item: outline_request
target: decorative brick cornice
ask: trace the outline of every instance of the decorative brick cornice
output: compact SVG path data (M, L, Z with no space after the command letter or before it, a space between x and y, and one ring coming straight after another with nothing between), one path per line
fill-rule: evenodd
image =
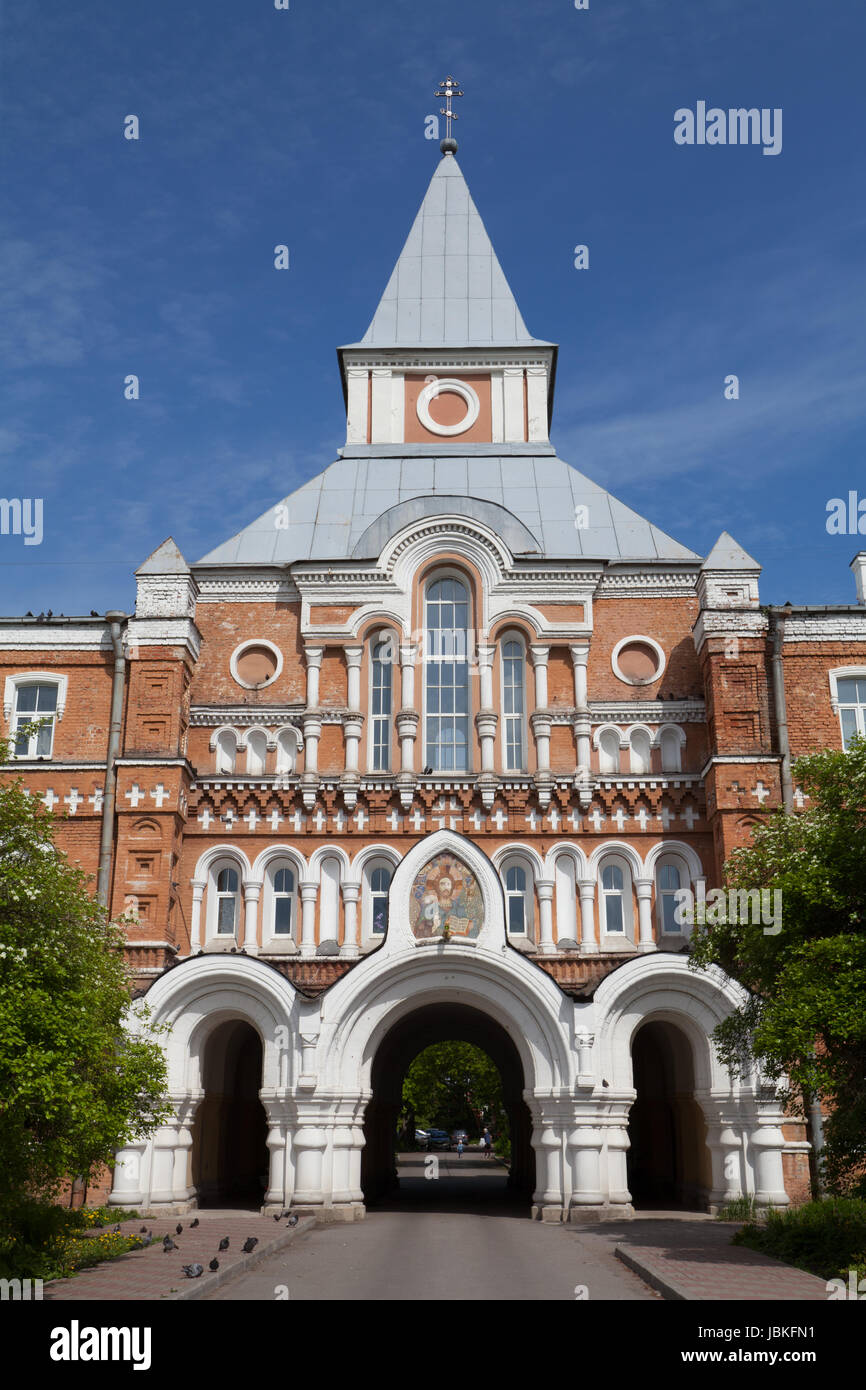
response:
M675 701L594 701L589 703L590 717L593 723L633 723L637 722L652 723L706 723L706 706L703 700L694 699Z

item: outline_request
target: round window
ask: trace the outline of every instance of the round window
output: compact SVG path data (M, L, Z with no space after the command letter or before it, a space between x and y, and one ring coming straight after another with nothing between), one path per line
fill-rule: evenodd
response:
M276 679L282 667L282 660L278 649L269 643L261 641L247 644L236 650L231 660L232 674L237 683L245 687L256 689L266 686Z
M632 685L645 685L656 681L661 675L665 666L665 656L661 647L652 639L641 636L635 636L621 640L614 649L612 656L612 665L614 672L620 680Z

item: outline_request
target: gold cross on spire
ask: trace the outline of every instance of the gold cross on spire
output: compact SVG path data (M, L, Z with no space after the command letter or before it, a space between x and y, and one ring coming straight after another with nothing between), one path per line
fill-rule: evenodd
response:
M451 122L459 117L452 110L452 97L462 97L463 93L458 84L450 75L440 83L440 88L434 95L438 97L444 97L446 101L446 108L440 108L440 113L446 116L446 140L451 141L452 137Z

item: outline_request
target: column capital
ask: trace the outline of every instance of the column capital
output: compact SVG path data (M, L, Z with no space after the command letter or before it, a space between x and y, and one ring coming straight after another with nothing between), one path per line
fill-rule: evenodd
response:
M555 880L536 879L535 884L536 889L540 901L552 901L555 887Z
M304 880L299 881L299 889L302 901L307 902L315 901L318 891L319 885L317 881Z
M548 662L550 649L549 645L540 645L532 644L530 647L531 658L534 666L546 666Z
M304 650L305 661L307 666L316 668L320 667L323 658L324 650L324 646L311 646L305 645Z
M585 666L588 660L589 648L589 644L570 644L569 649L573 662L575 666Z
M343 880L341 884L341 888L344 902L349 903L356 903L360 900L361 887L360 883Z
M348 646L343 649L346 660L349 667L360 667L363 656L363 646Z

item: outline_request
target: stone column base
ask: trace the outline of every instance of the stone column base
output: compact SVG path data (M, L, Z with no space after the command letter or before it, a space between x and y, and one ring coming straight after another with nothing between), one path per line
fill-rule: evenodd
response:
M351 1202L328 1206L300 1205L292 1204L291 1211L301 1217L312 1216L316 1218L318 1224L338 1224L363 1220L366 1215L366 1209L363 1202ZM265 1208L265 1215L275 1211L279 1208Z
M589 1224L604 1221L627 1220L634 1219L636 1214L633 1205L629 1203L612 1205L582 1205L572 1206L567 1215L567 1221L571 1224Z

